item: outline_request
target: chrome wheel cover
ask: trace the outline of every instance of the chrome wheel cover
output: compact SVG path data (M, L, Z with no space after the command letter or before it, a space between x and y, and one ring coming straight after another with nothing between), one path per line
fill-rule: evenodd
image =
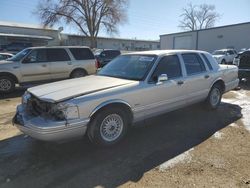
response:
M7 91L11 89L12 84L10 80L4 78L0 80L0 91Z
M102 122L100 128L100 134L103 140L108 141L106 142L111 142L116 140L121 135L124 126L123 121L121 116L117 114L111 114L107 116L106 116Z
M211 90L210 98L210 102L212 106L214 106L218 105L219 101L220 103L220 99L221 95L220 97L221 94L219 89L217 88L213 88L212 92Z

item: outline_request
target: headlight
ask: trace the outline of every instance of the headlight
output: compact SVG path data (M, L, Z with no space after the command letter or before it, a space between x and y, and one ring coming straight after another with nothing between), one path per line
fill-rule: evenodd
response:
M52 108L51 113L53 113L51 114L57 118L57 119L62 120L71 120L79 118L79 113L78 106L77 106L73 104L60 103L56 105Z
M27 104L28 100L31 98L31 94L30 93L26 91L23 95L22 98L22 104Z

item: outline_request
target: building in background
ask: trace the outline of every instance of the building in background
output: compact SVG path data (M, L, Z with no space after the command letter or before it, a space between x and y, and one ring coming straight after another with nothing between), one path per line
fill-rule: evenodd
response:
M176 33L170 34L160 35L160 43L161 49L183 49L202 50L210 52L213 52L214 50L226 48L232 48L238 51L243 48L250 48L250 22L246 22L248 23L243 23L212 28L193 31Z
M90 46L90 42L88 38L84 36L80 35L76 35L68 34L61 33L62 28L57 29L59 30L49 28L45 28L41 26L26 24L7 22L0 21L0 51L19 51L27 47L36 46L45 46L66 45L73 46L77 45L84 46ZM97 40L97 48L106 49L114 49L131 51L148 50L153 50L160 49L160 42L158 41L141 40L131 39L125 39L113 38L99 37Z

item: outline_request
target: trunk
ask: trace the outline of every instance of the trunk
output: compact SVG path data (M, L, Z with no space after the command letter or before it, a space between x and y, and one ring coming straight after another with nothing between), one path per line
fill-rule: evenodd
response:
M90 36L90 41L91 45L90 43L91 46L90 46L92 49L97 47L97 44L96 37L92 36Z

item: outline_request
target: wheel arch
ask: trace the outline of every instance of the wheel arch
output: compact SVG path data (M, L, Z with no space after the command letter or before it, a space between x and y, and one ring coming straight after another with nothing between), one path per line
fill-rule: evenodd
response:
M12 73L8 72L0 72L0 76L7 76L12 78L15 83L19 83L19 81L17 77Z
M117 106L121 107L121 108L125 109L128 115L129 121L129 123L132 123L133 121L133 114L130 104L128 102L121 100L109 100L111 101L107 101L102 103L95 108L91 113L89 117L90 117L91 120L95 115L96 114L104 109L108 107Z
M86 74L87 75L88 75L88 71L84 68L80 67L77 67L73 68L73 69L70 74L70 77L72 77L73 72L80 70L80 71L84 71Z
M219 78L215 80L212 84L210 88L211 89L215 84L219 84L220 85L222 89L222 93L226 92L225 91L225 83L222 78Z

